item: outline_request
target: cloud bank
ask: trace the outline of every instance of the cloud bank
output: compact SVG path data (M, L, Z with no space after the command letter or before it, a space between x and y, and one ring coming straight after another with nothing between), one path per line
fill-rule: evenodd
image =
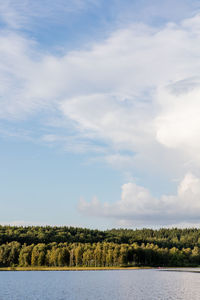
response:
M87 215L92 216L111 218L116 221L118 225L129 225L137 227L144 226L158 226L186 223L190 223L195 224L199 223L200 207L200 179L188 172L178 186L177 193L176 195L162 195L159 199L152 196L149 190L132 182L127 183L122 186L121 200L114 203L102 203L95 197L91 202L87 202L83 199L80 200L79 205L79 211Z

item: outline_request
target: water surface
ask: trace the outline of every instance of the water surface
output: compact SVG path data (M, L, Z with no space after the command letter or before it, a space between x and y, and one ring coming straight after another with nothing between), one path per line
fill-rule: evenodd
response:
M184 300L200 300L200 273L180 272L153 270L116 270L108 271L103 271L16 271L0 271L0 300L77 300L131 300L155 300L159 299Z

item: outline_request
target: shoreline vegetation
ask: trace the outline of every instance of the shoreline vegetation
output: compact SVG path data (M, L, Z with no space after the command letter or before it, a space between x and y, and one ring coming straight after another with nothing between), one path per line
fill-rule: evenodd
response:
M52 267L46 266L34 267L28 266L30 267L0 267L0 272L3 271L73 271L104 271L129 270L157 270L163 271L178 272L183 272L200 273L200 271L199 267L149 267L151 266L137 267L124 266L114 267L65 267L67 266L61 267Z
M69 227L31 226L26 227L8 226L0 226L0 270L94 270L137 269L147 267L153 268L160 267L196 267L200 265L200 230L195 228L189 229L180 229L176 228L168 229L165 228L157 230L147 229L136 230L126 229L114 229L105 231L93 230L82 228Z
M126 266L106 267L69 267L65 266L61 267L38 266L33 267L29 266L30 267L0 267L0 272L3 271L113 271L120 270L152 270L169 271L178 272L191 272L200 273L200 266L190 267L156 267L144 266L136 267Z

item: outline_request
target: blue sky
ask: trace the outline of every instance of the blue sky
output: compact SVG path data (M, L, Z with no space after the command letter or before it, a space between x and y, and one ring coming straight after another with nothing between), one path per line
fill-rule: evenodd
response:
M0 224L40 224L81 226L102 229L117 227L199 226L198 218L200 211L200 123L199 119L200 107L200 53L200 1L168 1L93 0L23 1L10 0L0 3L0 174L1 181L0 198Z

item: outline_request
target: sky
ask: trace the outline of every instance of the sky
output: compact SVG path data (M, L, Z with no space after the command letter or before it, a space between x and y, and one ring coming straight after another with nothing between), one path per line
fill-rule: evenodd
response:
M110 228L177 227L199 227L200 205L200 27L200 1L194 0L109 0L34 0L7 0L0 3L0 223L15 225L62 225L104 229Z

